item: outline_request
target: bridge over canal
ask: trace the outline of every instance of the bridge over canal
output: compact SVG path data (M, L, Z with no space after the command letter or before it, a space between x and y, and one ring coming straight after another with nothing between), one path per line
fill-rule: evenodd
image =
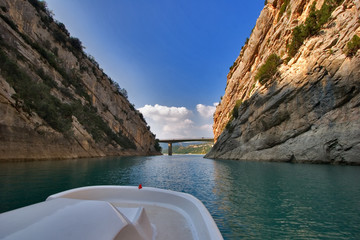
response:
M187 139L165 139L159 140L159 142L164 143L168 143L168 154L169 156L172 155L172 145L173 143L186 142L214 142L214 139L212 138L189 138Z

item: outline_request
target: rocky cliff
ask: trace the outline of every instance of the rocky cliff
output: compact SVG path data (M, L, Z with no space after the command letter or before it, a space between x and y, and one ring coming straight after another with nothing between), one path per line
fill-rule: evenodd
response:
M106 156L113 155L141 155L158 154L155 137L150 131L143 117L127 99L127 92L107 76L92 57L85 54L80 40L71 36L63 24L54 20L51 13L43 2L36 0L0 0L0 160L19 159L70 158Z
M318 0L268 0L258 19L249 39L242 49L228 75L226 90L221 102L218 106L214 115L214 134L217 141L210 153L205 156L211 158L300 162L315 162L360 164L360 54L358 50L360 46L360 0Z

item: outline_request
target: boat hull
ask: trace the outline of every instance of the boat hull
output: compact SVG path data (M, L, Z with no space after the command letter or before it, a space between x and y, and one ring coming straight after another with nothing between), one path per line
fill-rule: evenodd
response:
M24 231L35 222L47 223L37 230L51 233L58 234L59 230L63 233L70 232L74 229L82 234L80 238L95 239L89 230L103 227L105 232L107 232L107 239L129 239L129 236L135 236L133 239L223 239L219 230L213 219L208 211L201 201L189 194L156 188L146 187L141 188L130 186L92 186L68 190L49 196L45 202L8 212L0 215L0 237L5 238ZM19 227L13 227L11 232L5 231L8 218L15 220L19 217ZM57 213L66 211L64 209L69 210L64 218L59 220ZM83 223L91 219L100 217L103 219L99 222L93 222L89 221L85 227ZM75 214L81 204L84 210L82 213ZM48 222L46 222L46 218L51 219L57 224L52 225ZM76 217L77 221L71 225L66 224ZM26 222L26 218L20 216L30 216L30 221ZM129 235L132 231L127 230L131 228L135 234ZM44 208L49 209L42 213ZM107 215L111 221L106 220ZM66 226L62 231L61 226ZM102 231L96 231L98 235ZM98 213L93 216L94 211ZM119 217L116 221L113 218ZM6 234L2 234L3 229ZM109 234L110 231L113 235Z

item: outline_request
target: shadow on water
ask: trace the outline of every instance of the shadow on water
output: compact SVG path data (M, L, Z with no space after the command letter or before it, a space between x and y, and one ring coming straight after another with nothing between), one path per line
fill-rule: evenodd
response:
M0 163L0 190L1 194L0 199L1 203L0 212L7 211L16 208L43 201L50 195L62 191L73 188L92 185L108 185L112 184L119 185L129 185L130 181L127 173L128 169L134 168L143 159L129 158L114 159L108 158L101 158L99 159L79 159L52 161L10 162ZM115 175L116 170L120 173Z

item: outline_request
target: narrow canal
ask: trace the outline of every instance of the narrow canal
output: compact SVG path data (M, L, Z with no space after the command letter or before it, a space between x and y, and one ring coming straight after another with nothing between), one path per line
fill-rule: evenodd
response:
M6 163L0 163L0 212L6 211L42 201L49 195L72 188L91 185L139 185L162 188L189 193L200 199L210 211L225 239L360 239L360 167L259 162L245 162L225 160L209 160L197 155L175 155L173 156L136 157L64 160L60 161L41 161Z

